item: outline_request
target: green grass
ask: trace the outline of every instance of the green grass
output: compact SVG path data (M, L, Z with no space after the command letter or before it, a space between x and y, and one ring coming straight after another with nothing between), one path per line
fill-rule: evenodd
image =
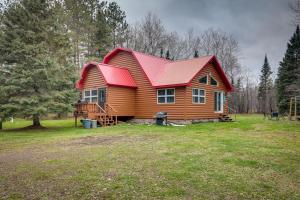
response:
M73 128L73 120L48 120L41 122L48 129L40 130L14 130L14 129L30 125L31 121L18 120L14 123L6 122L4 126L5 130L0 131L0 199L300 199L300 123L287 121L269 121L258 115L239 115L235 123L206 123L190 125L185 127L160 127L153 125L137 125L121 124L117 126L94 129Z

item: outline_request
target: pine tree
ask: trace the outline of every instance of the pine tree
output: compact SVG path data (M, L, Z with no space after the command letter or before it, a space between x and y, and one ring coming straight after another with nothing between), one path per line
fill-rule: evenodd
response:
M70 103L74 101L75 93L73 89L75 80L73 76L74 72L74 68L70 63L70 45L67 31L56 14L63 9L59 3L45 0L21 0L10 4L5 10L1 28L2 32L0 39L0 63L7 75L4 82L1 86L1 93L5 93L7 96L5 103L1 105L1 109L3 109L10 114L21 117L31 117L33 121L33 126L40 126L40 117L52 112L59 113L70 111L72 108Z
M4 109L3 105L5 105L8 99L7 94L2 91L2 87L0 87L0 95L1 93L0 98L0 131L2 128L2 123L9 115L9 114L8 110ZM0 82L1 84L5 84L6 78L9 74L8 74L4 71L2 66L0 64ZM0 37L1 39L1 35Z
M161 48L160 51L160 56L162 59L163 55L163 48Z
M169 50L167 50L165 58L169 60L170 60L170 54Z
M300 68L300 32L298 25L295 32L289 41L287 45L287 49L285 55L283 59L280 63L280 67L279 67L276 81L277 97L278 107L280 113L287 113L289 105L290 98L297 95L300 95Z
M194 58L198 58L199 57L199 53L198 50L195 50L194 54Z
M91 23L91 22L88 5L87 6L86 0L62 0L64 9L65 7L65 10L64 14L63 12L61 17L65 18L66 22L66 25L70 34L70 38L72 43L73 53L73 61L75 64L78 76L80 74L80 70L82 63L81 56L82 52L86 52L88 48L87 47L91 40L89 36L89 35L93 35L93 33L94 29L90 28L95 26Z
M98 7L96 15L95 25L96 31L94 35L95 39L93 42L95 46L95 49L97 49L98 53L97 57L101 59L102 58L106 55L109 50L111 46L112 41L111 34L111 29L108 25L108 23L105 15L105 11L106 2L102 2Z
M128 27L128 25L126 21L126 16L125 11L121 10L120 6L115 2L113 1L114 2L110 2L106 10L105 15L107 18L107 22L109 26L111 29L113 47L115 48L118 45L116 44L122 45L124 41L124 34Z
M267 111L267 100L269 99L268 96L269 93L272 88L272 82L271 75L272 73L271 68L268 61L267 55L265 55L264 63L261 69L260 81L258 91L258 99L260 103L261 107L261 110L265 115Z

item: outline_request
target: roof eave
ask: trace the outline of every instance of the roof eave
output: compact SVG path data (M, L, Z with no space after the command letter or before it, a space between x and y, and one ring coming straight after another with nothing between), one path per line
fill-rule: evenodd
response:
M135 88L133 89L137 88L137 86L129 85L115 84L108 83L107 85L112 86L124 87Z
M154 88L163 88L176 87L180 87L189 86L189 84L187 83L181 83L179 84L174 84L160 85L155 85Z

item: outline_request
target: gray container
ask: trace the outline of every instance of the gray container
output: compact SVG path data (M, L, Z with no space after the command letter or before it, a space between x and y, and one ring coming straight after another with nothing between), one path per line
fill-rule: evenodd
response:
M88 119L84 119L80 121L82 122L84 128L91 128L91 120Z
M156 117L155 115L156 120L156 124L159 125L167 125L167 112L160 112L156 113Z
M97 128L97 120L91 120L91 128Z

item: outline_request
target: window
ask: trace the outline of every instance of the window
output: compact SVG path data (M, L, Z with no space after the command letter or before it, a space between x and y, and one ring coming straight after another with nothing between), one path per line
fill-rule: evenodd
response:
M218 84L218 83L212 76L210 81L211 83L211 85L217 86Z
M205 90L201 89L192 89L192 99L193 103L195 103L204 104L205 102Z
M98 98L98 94L97 90L85 90L84 92L84 96L83 100L86 102L97 102Z
M207 84L207 76L204 76L199 79L199 83Z
M158 104L171 103L175 103L175 89L160 89L158 90L157 91L157 102Z

